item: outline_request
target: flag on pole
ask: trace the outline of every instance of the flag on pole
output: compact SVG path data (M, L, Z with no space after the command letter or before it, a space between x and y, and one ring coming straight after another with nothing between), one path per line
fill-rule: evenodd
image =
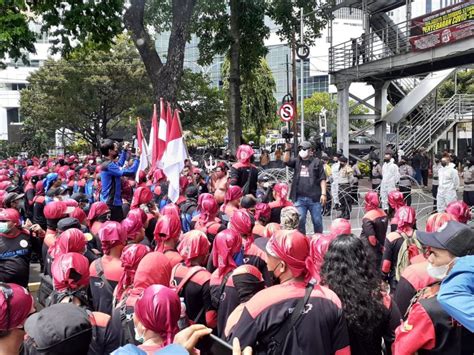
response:
M168 122L165 104L163 99L161 97L160 102L160 117L158 133L158 146L159 144L158 160L161 161L161 160L166 148L167 130L167 122ZM171 105L167 104L169 109Z
M173 119L168 121L168 129L166 150L165 151L162 158L163 169L169 181L168 196L172 202L176 202L179 197L179 182L180 174L184 166L184 162L187 157L187 153L181 128L178 110L175 110Z
M154 104L153 114L152 119L149 142L148 147L148 154L151 170L152 172L155 168L157 163L158 155L158 151L159 147L158 142L158 128L157 113L156 104Z
M139 173L142 169L144 172L149 165L148 150L147 144L144 138L143 132L140 119L137 119L137 131L136 135L137 139L137 148L139 148L141 152L140 153L140 161L138 169L136 175L136 180L138 183L139 177Z

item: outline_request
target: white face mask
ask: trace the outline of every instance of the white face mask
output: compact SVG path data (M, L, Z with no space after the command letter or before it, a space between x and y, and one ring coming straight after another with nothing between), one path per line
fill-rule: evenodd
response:
M134 328L135 336L135 340L141 344L145 341L144 336L144 335L143 333L140 337L138 329L135 326Z
M430 263L428 263L427 269L427 273L433 278L437 280L442 280L447 276L451 263L455 261L454 260L449 263L445 265L439 266L434 266Z
M300 150L299 152L299 156L303 159L307 158L309 154L309 150Z

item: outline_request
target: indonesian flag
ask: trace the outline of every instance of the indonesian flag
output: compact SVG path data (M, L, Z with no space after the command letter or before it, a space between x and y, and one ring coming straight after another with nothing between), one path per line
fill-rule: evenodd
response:
M139 173L142 169L144 171L148 168L149 164L148 153L148 148L145 140L143 135L143 131L141 125L140 119L138 119L137 122L137 135L136 133L137 141L137 146L140 150L141 151L140 156L140 161L138 169L136 175L136 180L138 183L139 177Z
M178 110L175 110L173 119L168 122L169 127L167 137L167 146L162 158L163 170L169 181L168 196L172 202L176 202L179 197L179 182L180 174L184 166L184 162L187 157L187 153L183 138Z
M165 105L163 100L161 97L160 102L160 117L158 135L158 143L159 149L158 156L158 160L161 161L161 160L166 148L167 134L167 125L168 119L167 114L165 109ZM170 106L168 103L168 109L170 112ZM171 121L171 117L169 117L169 121Z
M154 105L150 135L148 147L148 155L152 171L155 169L158 159L159 146L158 141L158 128L157 113L156 104Z

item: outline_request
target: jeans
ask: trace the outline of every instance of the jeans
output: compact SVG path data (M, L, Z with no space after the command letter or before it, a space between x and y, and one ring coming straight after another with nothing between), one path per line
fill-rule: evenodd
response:
M320 202L314 202L312 198L299 196L296 200L295 206L300 214L300 219L298 229L301 233L306 234L306 216L308 211L310 212L313 225L314 229L314 233L323 233L322 214L322 207Z
M415 177L414 177L416 181L417 181L419 185L421 185L423 181L421 180L423 180L422 176L422 172L421 169L417 168L415 170Z

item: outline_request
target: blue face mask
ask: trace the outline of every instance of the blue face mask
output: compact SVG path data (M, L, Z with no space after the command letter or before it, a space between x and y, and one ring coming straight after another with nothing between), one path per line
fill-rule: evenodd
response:
M0 233L6 234L7 233L12 229L9 227L9 223L7 222L0 222Z
M238 266L243 265L244 263L243 258L244 260L244 256L242 248L239 252L233 255L233 258L237 265Z

